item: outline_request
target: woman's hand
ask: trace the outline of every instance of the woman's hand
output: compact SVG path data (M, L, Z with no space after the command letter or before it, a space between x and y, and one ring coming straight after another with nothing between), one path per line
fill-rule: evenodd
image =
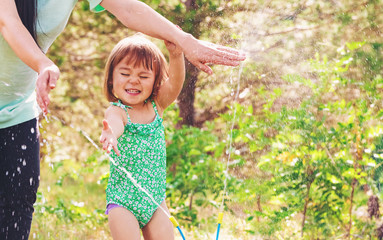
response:
M211 69L207 64L214 64L230 66L239 66L240 62L246 60L246 55L235 49L195 39L192 35L189 34L180 45L181 46L186 57L191 63L199 69L209 74L213 73Z
M110 154L111 149L114 149L115 153L119 156L120 156L120 153L117 146L117 140L112 130L109 125L107 120L104 119L103 122L103 129L100 138L100 142L103 143L103 150L106 150L108 154L109 152Z
M38 74L38 78L36 84L36 89L37 101L44 114L47 114L48 110L48 106L50 102L49 96L49 92L53 89L55 88L57 81L58 80L60 75L60 71L58 67L52 62L51 63L44 65L40 68L39 69Z

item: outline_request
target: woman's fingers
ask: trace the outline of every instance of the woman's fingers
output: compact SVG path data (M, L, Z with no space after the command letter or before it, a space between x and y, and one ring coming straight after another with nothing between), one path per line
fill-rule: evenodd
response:
M237 66L241 63L240 62L245 60L246 56L243 54L239 52L230 52L233 50L229 49L222 49L220 50L216 49L206 58L206 62L209 63L222 65L233 66Z
M240 62L239 60L235 60L227 58L226 55L214 55L209 58L210 59L205 60L206 62L206 63L222 65L229 66L237 66L241 63Z
M246 55L245 53L232 48L218 45L219 46L215 48L219 51L220 51L219 54L228 59L234 60L237 61L243 61L246 59Z
M58 81L58 76L53 75L53 76L50 77L49 82L49 87L51 90L55 88L56 87L57 79Z
M47 82L49 81L49 75L47 72L43 72L43 73L39 75L36 84L36 91L37 101L41 109L43 110L44 114L47 114L48 106L50 102L49 97L48 95L50 90L47 86Z
M193 62L189 60L190 62L200 70L207 73L207 74L212 75L213 73L212 69L210 67L203 63L198 61Z
M229 66L239 66L240 62L246 60L246 55L243 53L235 49L207 42L200 40L190 39L188 40L192 42L187 42L187 47L184 47L185 54L189 61L199 69L209 74L212 74L212 71L210 67L205 64L215 64Z
M50 90L54 88L55 88L58 78L59 80L60 72L56 65L52 64L47 67L43 68L43 70L39 73L38 78L36 84L36 89L37 101L40 107L43 111L46 115L48 111L48 106L50 102L49 95Z

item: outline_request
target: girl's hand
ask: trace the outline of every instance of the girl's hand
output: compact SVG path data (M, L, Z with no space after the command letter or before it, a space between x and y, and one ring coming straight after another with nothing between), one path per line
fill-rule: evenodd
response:
M119 155L120 157L120 153L117 146L117 140L114 134L107 121L107 120L104 119L103 122L103 129L100 138L100 142L103 143L103 150L106 150L108 154L109 152L110 154L111 149L115 149L114 150L118 157Z
M240 62L245 60L246 58L245 54L235 49L195 39L190 33L184 40L183 43L180 44L187 59L195 66L199 69L209 74L213 73L210 67L205 64L216 64L230 66L239 66Z
M36 89L37 101L44 114L47 114L48 110L48 106L50 102L49 96L49 92L53 89L55 88L57 81L58 80L60 75L60 71L58 67L53 63L49 64L41 67L41 69L38 74L38 78L36 84Z
M183 53L181 48L175 44L169 41L165 40L164 41L165 45L168 50L170 55L174 57L178 57L179 56L183 54L181 53Z

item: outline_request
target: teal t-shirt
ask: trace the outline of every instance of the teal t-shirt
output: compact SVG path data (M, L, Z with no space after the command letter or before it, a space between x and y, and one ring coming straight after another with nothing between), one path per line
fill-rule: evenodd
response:
M0 33L0 128L10 127L37 117L41 111L36 100L35 87L38 74L19 59ZM37 0L37 25L36 23L37 38L41 49L46 52L60 33L64 30L73 9L78 0ZM99 4L102 0L88 0L91 11L98 12L104 10Z

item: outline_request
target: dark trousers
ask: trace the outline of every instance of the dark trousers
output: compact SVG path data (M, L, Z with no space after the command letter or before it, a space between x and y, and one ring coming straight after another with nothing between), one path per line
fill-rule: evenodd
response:
M30 232L32 217L34 210L33 205L36 200L36 195L39 184L40 173L39 150L39 138L38 121L35 119L13 126L6 128L0 130L0 239L19 240L23 239L27 240Z

